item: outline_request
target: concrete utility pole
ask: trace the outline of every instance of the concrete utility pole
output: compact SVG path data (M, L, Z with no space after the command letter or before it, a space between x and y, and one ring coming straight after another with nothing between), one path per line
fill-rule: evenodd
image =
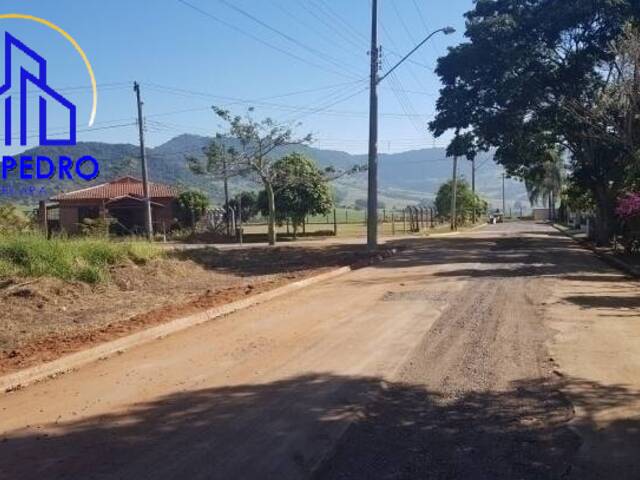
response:
M472 164L472 188L473 200L472 219L472 223L475 224L477 220L476 201L475 192L476 194L475 183L475 177L476 173L475 162L475 158L472 158L471 162Z
M367 230L367 247L369 251L374 251L377 247L377 207L378 203L377 194L377 153L378 131L378 103L377 92L379 61L378 56L378 51L377 0L372 0L372 13L371 36L370 59L370 94L369 117L369 136L368 159L368 196L367 211L368 215Z
M505 173L503 173L502 176L502 213L504 217L506 215L506 211L505 192Z
M225 206L226 230L228 238L231 236L229 210L230 209L229 205L228 184L227 165L226 158L223 154L222 162L223 161L224 188Z
M136 94L138 115L139 135L140 149L142 173L144 204L144 211L145 229L147 238L150 242L153 237L153 230L151 204L149 195L148 176L148 172L145 148L144 143L144 133L142 111L142 104L139 84L134 81L134 90Z
M457 216L456 212L457 204L456 206L457 200L457 156L455 156L453 160L453 168L452 185L451 208L451 230L453 231L457 230Z
M377 167L378 139L378 106L377 85L434 35L440 31L446 35L456 32L452 27L445 27L432 32L402 58L382 76L378 76L380 48L378 44L378 0L372 0L371 44L370 49L370 95L369 128L368 173L367 231L367 247L369 251L374 251L377 247L378 226L377 209L378 204L377 197Z

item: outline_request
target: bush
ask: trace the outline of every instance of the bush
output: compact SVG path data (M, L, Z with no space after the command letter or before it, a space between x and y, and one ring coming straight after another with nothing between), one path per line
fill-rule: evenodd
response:
M0 205L0 234L3 234L15 232L22 232L27 230L31 227L29 219L14 205L10 204Z
M179 209L179 219L182 224L192 227L197 223L204 214L209 206L209 200L208 196L201 192L193 190L181 192L177 198Z
M68 281L75 280L91 283L105 282L109 279L109 267L129 261L143 263L162 254L162 250L158 247L143 241L124 242L120 243L98 238L73 238L58 237L48 240L40 234L10 234L0 236L0 276L55 277Z
M640 216L640 193L630 193L625 196L619 199L616 211L617 216L622 219L627 220L635 217Z

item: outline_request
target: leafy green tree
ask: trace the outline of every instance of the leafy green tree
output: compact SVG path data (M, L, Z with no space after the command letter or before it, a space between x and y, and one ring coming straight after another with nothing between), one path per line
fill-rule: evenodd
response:
M225 135L218 135L204 151L206 159L204 163L192 156L187 159L189 166L194 173L201 174L208 174L218 178L227 178L237 175L249 178L263 185L267 203L268 233L268 240L270 245L274 245L276 241L275 225L276 221L276 209L274 187L276 173L273 167L276 160L273 156L274 150L281 147L311 142L311 134L299 138L295 137L291 128L277 123L269 118L259 121L254 120L251 115L254 109L250 108L244 117L232 114L227 110L214 106L213 110L228 126L228 130ZM225 140L234 140L237 147L225 145Z
M554 211L557 199L561 198L564 185L564 163L561 152L557 150L549 150L544 152L545 158L541 161L540 168L536 170L531 170L529 174L525 179L525 185L531 205L535 205L541 201L548 204L552 218L554 215Z
M294 237L296 236L298 227L302 225L307 215L323 215L328 214L333 206L331 190L328 182L322 171L318 169L312 160L299 153L292 153L276 161L273 165L275 206L277 223L281 225L288 221L292 224ZM259 201L263 214L268 214L267 191L261 191Z
M616 112L602 116L603 95L617 78L620 56L612 48L622 37L628 22L638 18L640 8L635 0L485 0L476 2L473 10L467 13L467 40L438 61L437 72L444 86L437 104L438 113L429 126L437 137L449 129L473 134L478 149L496 148L496 160L504 166L509 174L534 180L545 159L544 152L563 146L570 154L571 180L592 193L596 203L598 241L606 244L611 234L615 199L623 185L632 157L626 153L618 126L623 118L633 118Z
M464 180L459 179L457 183L456 194L456 216L458 224L463 224L468 222L472 219L474 210L478 213L483 214L487 213L488 206L487 202L482 199L477 195L474 195L468 183ZM442 218L450 219L452 214L451 210L452 188L452 179L439 187L434 203L438 215Z
M177 200L179 208L179 215L180 219L183 223L187 223L190 227L194 226L206 211L209 205L209 199L207 195L201 192L193 190L190 190L179 193Z
M237 212L238 206L238 198L240 198L242 221L247 221L256 216L260 210L258 203L258 194L253 191L243 191L237 196L229 200L229 208Z

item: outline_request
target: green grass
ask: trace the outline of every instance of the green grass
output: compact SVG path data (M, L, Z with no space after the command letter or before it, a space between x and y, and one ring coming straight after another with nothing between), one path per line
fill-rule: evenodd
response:
M93 238L53 238L48 240L39 234L10 234L0 236L0 277L7 276L40 277L48 276L68 280L75 280L91 283L106 282L109 278L109 267L129 261L143 263L162 254L161 249L151 244L142 241L114 242L107 239Z

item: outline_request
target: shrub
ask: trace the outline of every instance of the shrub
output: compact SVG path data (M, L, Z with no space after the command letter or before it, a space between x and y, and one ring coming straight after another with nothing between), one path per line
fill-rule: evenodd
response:
M616 215L620 218L626 220L640 215L640 193L630 193L625 196L619 199L618 204L616 210Z
M46 276L60 278L64 280L77 280L92 284L109 280L109 270L111 266L131 261L139 264L161 255L163 251L158 247L143 241L114 242L101 238L75 238L55 237L49 240L38 234L22 234L0 235L0 276L11 276L39 277Z
M0 205L0 233L22 232L28 230L30 226L30 222L26 215L23 214L15 205L9 204Z

